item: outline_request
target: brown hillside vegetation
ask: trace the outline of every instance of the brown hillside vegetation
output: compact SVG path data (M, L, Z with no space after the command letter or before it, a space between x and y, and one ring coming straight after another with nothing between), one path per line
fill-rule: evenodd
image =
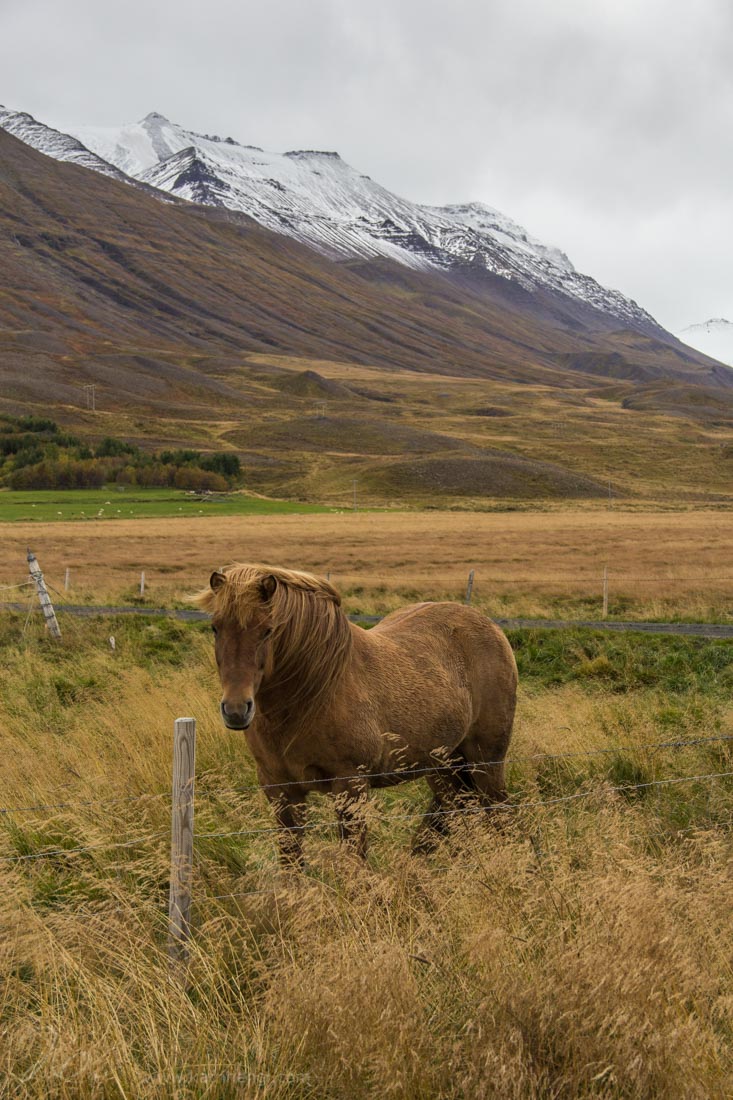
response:
M508 295L494 280L454 279L380 264L337 264L240 216L176 202L166 203L83 169L49 160L2 131L0 138L0 410L52 410L66 426L93 440L117 433L146 446L170 443L239 451L250 487L260 492L339 501L357 478L365 499L474 500L602 495L610 477L614 495L722 492L730 482L725 449L733 440L733 373L662 335L614 330L605 317L588 309L574 315L537 295ZM96 383L98 415L87 415L82 384Z
M4 132L0 134L0 210L5 287L1 315L7 351L36 351L39 356L128 353L149 354L162 371L156 352L247 352L277 349L290 354L452 374L557 381L577 367L571 356L590 347L608 358L606 374L616 375L616 361L607 346L641 377L673 374L694 382L724 384L725 373L694 351L638 332L608 333L608 319L590 310L582 326L574 316L547 318L539 298L536 317L525 301L516 310L484 286L456 285L441 276L401 270L398 289L379 273L386 265L339 265L231 213L177 203L162 203L141 192L74 166L51 161ZM184 363L176 363L182 386L188 381ZM117 364L134 373L134 362Z

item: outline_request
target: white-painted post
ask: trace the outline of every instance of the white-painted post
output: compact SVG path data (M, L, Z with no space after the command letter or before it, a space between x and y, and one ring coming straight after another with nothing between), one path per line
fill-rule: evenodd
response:
M34 583L48 629L53 638L60 639L61 633L50 597L38 562L32 551L28 548L27 559L31 578Z
M603 605L602 618L605 622L608 616L608 567L606 563L604 566L603 579Z
M68 591L70 586L70 569L67 567L65 571L65 576L64 587L65 591Z
M468 580L465 601L466 605L471 603L472 593L474 578L474 571L475 570L471 569L468 576Z
M168 935L168 953L172 963L177 967L179 980L185 980L185 968L189 957L188 944L190 933L190 914L192 891L193 859L195 763L196 722L194 718L178 718L174 724L171 853Z
M140 580L140 597L144 596L145 588L145 572L142 570Z

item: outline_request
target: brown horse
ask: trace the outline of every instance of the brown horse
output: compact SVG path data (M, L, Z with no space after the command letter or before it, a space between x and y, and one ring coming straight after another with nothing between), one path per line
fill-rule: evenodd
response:
M424 775L434 794L414 845L426 850L447 825L446 804L467 791L486 808L506 798L503 761L511 738L518 676L513 653L502 631L485 616L464 605L446 602L416 604L389 615L370 631L349 622L336 589L326 581L306 573L256 565L237 564L211 574L210 586L193 599L211 614L222 690L221 715L227 728L244 730L256 763L259 780L274 805L280 831L281 854L286 863L301 863L306 796L313 790L333 794L342 838L350 840L361 855L366 855L366 827L361 810L369 789Z

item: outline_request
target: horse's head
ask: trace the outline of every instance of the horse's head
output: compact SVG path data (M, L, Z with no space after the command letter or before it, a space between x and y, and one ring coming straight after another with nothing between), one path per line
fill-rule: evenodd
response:
M341 676L350 653L352 641L350 624L340 607L340 595L330 582L305 572L253 564L235 563L211 574L209 585L190 599L210 614L215 636L215 651L223 693L220 708L223 721L229 729L248 729L254 717L256 704L271 722L301 721Z
M271 646L272 621L270 602L277 585L276 577L269 575L259 579L251 596L249 611L244 624L234 615L213 613L212 627L215 637L215 654L223 693L220 705L221 716L226 728L243 731L250 726L255 716L257 694L267 667ZM217 571L210 576L210 588L215 593L227 583L227 574Z

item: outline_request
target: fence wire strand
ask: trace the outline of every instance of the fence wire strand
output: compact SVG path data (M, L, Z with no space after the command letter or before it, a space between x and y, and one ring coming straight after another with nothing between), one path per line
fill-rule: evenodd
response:
M642 752L692 747L712 743L733 743L733 733L710 736L636 744L623 743L612 747L556 753L537 753L508 757L503 761L499 760L441 764L437 762L431 766L398 768L383 772L359 772L351 775L309 780L309 785L331 783L335 780L369 780L381 778L393 778L397 780L408 780L443 771L455 771L457 766L463 772L469 774L477 769L540 760L561 760L580 759L626 752ZM130 803L169 797L168 792L148 792L130 796L116 796L108 799L70 800L54 803L35 803L31 805L0 807L0 816L8 816L14 813L26 813ZM233 787L215 788L208 791L199 779L196 796L202 798L234 793L243 793L281 789L303 785L298 781L270 784L252 784ZM59 785L58 790L69 789Z
M0 816L5 816L17 813L26 813L88 807L93 806L108 806L126 803L134 803L146 800L171 797L166 793L161 792L155 793L151 792L133 796L124 796L101 799L59 802L50 804L40 803L32 805L22 806L0 807Z
M557 753L539 753L508 757L503 760L439 763L422 767L396 767L388 771L378 772L359 772L349 775L307 780L307 785L332 783L337 779L341 781L387 778L407 780L438 772L460 770L466 774L481 768L545 759L556 760L582 758L626 752L653 751L661 749L689 747L708 743L733 741L733 733L715 736L632 745L627 743L607 748ZM214 796L222 794L254 792L261 790L282 789L304 785L304 781L289 781L279 783L247 785L209 790L203 789L199 793Z
M631 791L697 781L703 781L733 776L733 771L724 771L690 776L674 777L640 783L591 788L587 790L546 800L495 803L489 806L473 805L442 810L431 810L429 814L431 818L441 816L501 814L510 811L516 811L560 804L599 795L603 796L614 793L625 793ZM279 825L252 829L201 833L197 833L194 839L198 840L277 833L281 831ZM298 833L314 829L332 829L338 827L338 821L331 822L305 822L291 830ZM415 812L407 814L389 814L389 820L412 820L426 816L424 812Z
M0 857L0 863L16 863L33 860L61 856L74 855L85 852L104 849L111 850L132 847L168 836L168 832L157 832L142 837L120 842L103 842L71 848L58 847L38 852L12 855Z

